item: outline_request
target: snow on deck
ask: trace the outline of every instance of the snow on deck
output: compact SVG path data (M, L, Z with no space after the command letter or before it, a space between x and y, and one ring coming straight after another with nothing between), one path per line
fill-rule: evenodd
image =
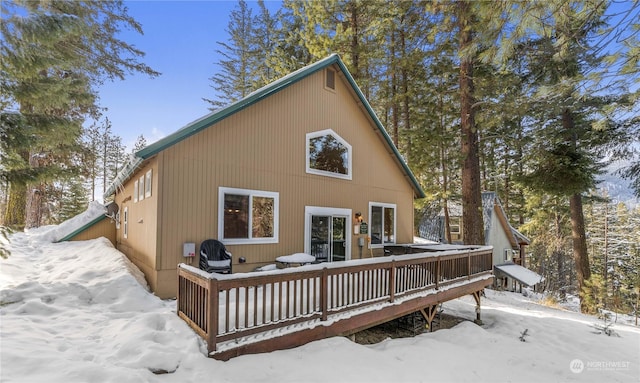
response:
M459 281L446 285L437 290L435 289L427 289L406 294L396 298L393 302L385 301L372 305L363 306L358 308L328 315L327 320L324 321L318 318L311 319L307 321L296 323L286 326L268 330L254 334L239 337L228 341L222 342L216 344L216 350L211 353L212 355L250 344L274 338L304 330L312 329L318 326L330 326L337 322L368 312L380 310L385 307L397 305L401 305L406 301L420 297L425 297L429 295L440 293L447 290L463 286L475 282L486 280L490 280L494 276L489 274L486 274ZM308 315L309 317L316 313Z

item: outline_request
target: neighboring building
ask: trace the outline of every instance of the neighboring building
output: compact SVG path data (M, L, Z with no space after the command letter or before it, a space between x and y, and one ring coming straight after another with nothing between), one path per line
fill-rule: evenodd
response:
M511 226L499 198L495 192L482 192L483 217L485 240L485 244L493 247L493 261L496 278L494 283L495 287L515 290L523 286L533 286L542 281L542 277L530 270L526 269L526 259L525 246L530 243L528 238ZM421 220L418 231L421 237L428 239L446 243L444 212L442 211L436 216L427 216ZM452 244L461 244L463 236L462 229L462 209L460 204L453 203L449 204L449 216Z
M161 140L137 152L105 194L105 199L112 197L119 208L115 245L143 271L152 290L162 298L175 297L178 263L198 264L199 245L206 239L219 239L233 255L232 272L248 272L275 261L278 256L304 252L324 262L382 255L384 244L413 243L413 199L424 197L424 193L342 61L337 55L332 55L261 88L243 99L193 122ZM359 227L359 217L366 225Z

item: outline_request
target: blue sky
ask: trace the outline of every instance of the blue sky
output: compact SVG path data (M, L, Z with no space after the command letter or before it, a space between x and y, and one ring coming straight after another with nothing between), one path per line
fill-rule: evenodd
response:
M130 75L123 81L108 82L99 88L100 105L108 109L103 113L111 122L114 133L120 136L127 147L132 148L137 137L142 133L149 144L171 133L209 113L208 104L201 98L213 98L215 94L209 79L219 70L216 64L220 58L216 52L219 47L216 41L226 41L228 37L226 30L230 13L237 5L237 0L199 0L195 1L137 0L125 2L130 15L143 26L144 36L127 30L120 35L123 40L134 45L146 53L142 61L163 74L154 79L138 74ZM274 12L282 5L280 0L265 0L266 6ZM623 1L612 5L616 8L626 9L631 3ZM255 0L246 0L257 14L259 9Z
M237 6L237 1L210 0L206 1L126 1L129 12L143 27L144 35L126 31L121 34L120 38L145 52L143 62L163 74L152 79L147 76L138 74L128 76L124 81L107 82L99 88L100 105L108 109L102 114L110 119L114 133L120 136L127 147L131 149L140 133L151 143L179 129L189 123L209 113L208 104L201 99L215 97L210 79L217 70L217 41L227 41L228 14ZM277 9L280 5L279 1L265 2L270 9ZM257 3L248 1L257 11Z

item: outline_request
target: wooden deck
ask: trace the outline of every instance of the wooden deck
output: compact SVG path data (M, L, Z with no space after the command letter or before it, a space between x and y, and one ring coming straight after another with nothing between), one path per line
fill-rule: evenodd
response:
M437 252L423 252L344 262L326 263L282 270L228 275L210 274L182 263L178 269L177 314L183 319L206 341L210 357L225 360L238 355L265 352L294 347L316 340L338 335L348 335L419 310L430 323L439 303L471 294L476 298L478 320L480 313L480 292L493 281L492 249L487 246L472 249ZM402 252L416 251L403 247Z

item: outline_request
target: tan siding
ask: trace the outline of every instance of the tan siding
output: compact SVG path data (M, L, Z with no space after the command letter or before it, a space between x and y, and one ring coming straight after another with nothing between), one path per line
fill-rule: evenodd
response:
M230 246L236 259L242 255L250 262L244 268L252 268L252 264L270 262L278 255L301 251L304 247L304 205L350 208L367 214L369 201L398 203L398 241L410 242L412 238L413 213L412 200L413 191L370 123L369 118L356 103L345 84L338 82L335 94L322 89L323 73L316 73L297 85L286 89L169 148L164 151L163 190L167 192L167 198L163 199L163 225L160 229L163 253L161 269L172 268L181 261L182 242L200 242L205 239L217 237L217 195L219 186L280 192L280 236L278 245L244 245ZM305 151L306 133L331 128L353 146L353 181L305 174Z
M80 241L94 239L101 237L106 237L115 247L116 241L116 233L115 224L109 219L105 218L70 239L72 241Z
M157 267L156 233L158 222L158 172L157 161L155 158L148 161L123 185L123 189L117 191L115 201L120 209L120 228L116 232L116 247L130 258L145 274L149 283L153 287L155 276L153 272ZM152 169L152 196L135 203L133 197L134 181L149 170ZM123 232L124 228L124 210L127 206L129 213L129 227L128 238L124 238Z
M413 234L413 189L362 108L357 105L350 90L340 77L336 77L336 93L323 89L323 73L319 72L164 150L125 185L125 191L116 200L121 201L132 193L134 180L149 167L154 167L154 187L153 200L135 204L130 200L124 204L130 207L131 219L129 240L124 240L118 230L119 247L143 269L157 294L164 297L175 291L175 269L177 264L185 261L182 256L183 242L196 242L196 250L204 239L217 238L218 190L219 186L279 192L280 199L279 243L263 245L236 245L227 247L234 255L234 272L249 271L257 266L274 261L276 256L304 251L304 206L319 206L351 209L353 213L360 211L367 222L369 201L397 204L397 243L411 242ZM305 173L305 153L306 133L332 128L353 147L353 180L344 180ZM358 258L357 236L352 236L352 258ZM238 265L238 257L246 257L247 264ZM144 217L144 224L136 223L138 216ZM157 217L159 223L155 227L151 221ZM197 266L197 258L190 262ZM154 257L157 250L158 262Z

